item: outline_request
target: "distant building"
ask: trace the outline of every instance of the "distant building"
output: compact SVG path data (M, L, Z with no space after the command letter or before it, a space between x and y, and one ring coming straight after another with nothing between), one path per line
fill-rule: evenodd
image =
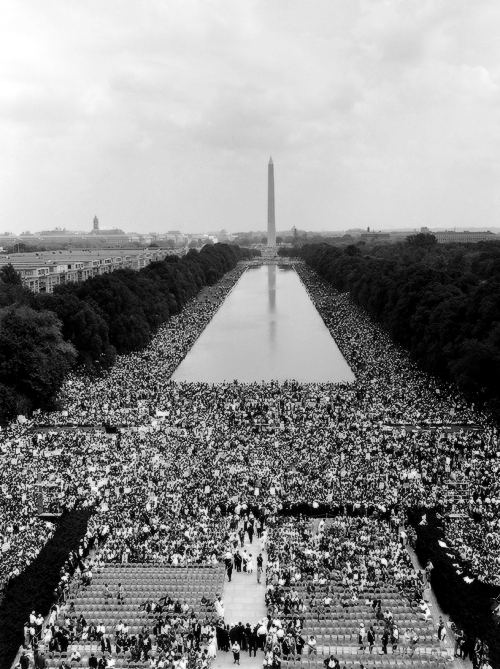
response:
M499 235L495 234L490 231L475 231L471 232L467 231L434 231L427 227L421 227L420 230L406 231L391 231L390 236L392 241L401 241L409 237L418 234L430 234L436 237L438 243L475 243L481 241L488 241L500 239Z
M236 238L236 235L226 232L228 231L224 229L217 235L220 243L226 243L232 241Z
M417 233L416 229L412 231L410 230L397 230L393 231L391 230L389 234L390 234L390 239L393 241L403 241L409 236Z
M105 236L123 236L123 237L127 236L122 230L115 228L113 229L93 229L90 234L94 236L94 235Z
M80 282L92 277L111 272L117 269L129 269L138 270L155 261L162 260L169 255L178 253L167 249L127 249L92 249L88 250L80 249L69 251L47 251L35 253L23 253L0 256L0 268L11 263L20 275L24 286L36 293L52 293L55 286L59 284Z
M189 240L187 236L179 231L175 230L171 230L166 233L159 235L158 239L160 240L163 239L174 242L176 244L186 244Z
M98 216L94 216L93 223L93 228L89 234L92 235L112 236L118 235L125 236L125 233L120 229L115 228L104 230L106 229L101 230L99 226L99 221L97 217Z
M438 243L476 243L482 241L489 241L499 239L499 236L489 231L480 231L472 232L466 231L460 232L450 231L436 232L430 231L437 239Z
M360 239L365 242L382 241L390 241L390 233L374 232L365 232L360 235Z

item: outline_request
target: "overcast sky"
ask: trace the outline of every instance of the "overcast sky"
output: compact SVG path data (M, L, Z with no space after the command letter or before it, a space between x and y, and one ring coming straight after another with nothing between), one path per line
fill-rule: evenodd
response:
M267 213L267 163L271 154L275 165L277 229L335 230L353 227L500 226L500 2L494 0L66 0L3 0L0 25L0 231L34 231L56 227L88 231L96 213L103 228L119 227L127 231L265 230Z

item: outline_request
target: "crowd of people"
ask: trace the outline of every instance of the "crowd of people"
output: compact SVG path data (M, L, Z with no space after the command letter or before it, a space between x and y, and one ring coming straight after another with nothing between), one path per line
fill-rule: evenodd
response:
M402 542L399 522L396 518L339 516L326 524L323 519L315 530L310 518L271 517L266 520L241 507L232 514L222 557L229 579L233 570L252 572L252 558L244 547L246 541L252 543L255 531L267 539L266 595L267 615L259 620L229 625L224 621L225 608L220 594L212 601L202 596L203 612L198 617L188 604L167 594L157 601L148 599L139 606L148 613L149 618L138 634L132 634L127 624L119 620L112 630L76 615L72 604L64 606L64 623L60 625L61 614L57 605L53 606L47 625L43 629L43 618L33 613L25 629L25 647L36 647L41 640L48 652L67 652L70 644L88 641L99 643L102 666L112 666L114 657L123 657L132 662L147 661L151 667L171 667L184 669L208 669L218 652L232 652L237 664L243 651L254 657L261 650L264 667L280 669L282 661L317 653L318 642L314 634L305 632L306 613L325 618L333 608L352 607L365 597L367 588L395 585L410 602L424 583L413 567ZM373 624L365 629L360 625L358 642L362 651L372 653L376 650L386 654L390 644L393 652L412 654L418 642L418 635L413 628L398 627L397 612L381 611L381 600L374 598L371 603ZM117 597L119 603L127 597L119 587L112 594L105 583L104 594L108 602ZM92 573L87 570L81 575L84 584L91 583ZM342 594L331 589L331 583L343 584ZM262 570L263 558L261 552L256 559L257 568ZM71 658L78 662L79 650L73 650ZM422 619L427 619L421 610L416 609Z
M452 508L464 516L450 524L449 537L474 577L500 584L500 499L497 472L500 461L499 433L490 419L471 405L454 389L419 371L404 352L353 303L299 264L295 269L356 376L354 384L301 384L294 382L258 384L223 383L215 385L171 382L171 375L244 270L240 266L209 292L194 300L158 332L151 344L140 352L119 357L115 366L99 379L72 374L61 391L61 411L24 418L2 430L0 482L3 494L0 503L1 581L7 583L32 562L54 530L37 517L37 496L41 479L46 503L62 510L81 505L94 509L86 540L100 539L95 563L136 561L169 564L213 563L221 559L232 535L231 518L244 511L265 523L297 507L335 511L403 514L407 507ZM450 493L461 483L465 491L460 499ZM400 565L405 588L414 587L405 576L404 565Z
M325 520L320 521L317 531L313 533L309 517L302 519L279 517L269 536L269 559L267 565L267 577L268 587L266 599L274 614L300 617L304 611L311 611L319 617L336 606L347 608L361 601L366 592L373 592L380 586L394 586L401 594L402 600L419 607L429 577L424 572L415 570L405 546L403 530L399 520L393 516L384 519L380 513L372 517L341 515L329 520L325 529ZM332 583L342 586L340 600L332 589ZM307 585L305 600L300 597L301 586ZM375 613L380 607L380 600L374 600L373 607ZM419 613L427 618L427 608Z
M88 489L94 472L96 485L106 474L106 455L114 436L107 437L102 425L108 423L125 422L132 426L135 420L132 414L136 414L137 424L143 425L144 411L131 396L122 405L117 407L117 417L110 413L109 419L103 418L107 410L98 399L100 417L91 416L96 397L85 407L85 393L78 399L78 394L83 388L96 384L96 380L75 375L68 379L63 396L68 392L78 410L69 412L65 407L59 412L48 414L37 412L30 418L23 417L0 431L0 486L3 494L0 499L0 546L2 553L0 564L0 587L6 585L34 560L54 531L54 525L39 518L38 507L39 493L43 490L45 511L71 509L78 503L92 507L99 496L98 489ZM144 374L155 357L161 357L158 367L164 366L167 378L186 354L245 269L240 265L216 285L203 291L199 297L192 300L180 315L174 317L160 332L150 347L134 356L122 356L113 370L102 379L98 385L107 384L111 392L114 385L118 390L139 366ZM93 522L89 535L100 536L97 527L106 533L106 523ZM90 427L80 430L61 430L60 426L69 424ZM131 410L128 401L134 402ZM79 459L74 460L77 450Z

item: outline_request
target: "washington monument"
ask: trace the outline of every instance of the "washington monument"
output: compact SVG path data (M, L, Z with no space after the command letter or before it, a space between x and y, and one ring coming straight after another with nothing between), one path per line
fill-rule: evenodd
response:
M274 166L271 156L268 166L268 217L267 240L267 247L275 247L276 245L275 211L274 177Z

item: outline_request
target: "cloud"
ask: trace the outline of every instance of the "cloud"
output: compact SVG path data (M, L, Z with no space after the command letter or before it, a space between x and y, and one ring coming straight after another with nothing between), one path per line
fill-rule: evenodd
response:
M271 3L260 0L135 0L77 3L56 0L48 4L7 0L0 32L0 206L5 230L45 229L52 224L74 229L87 229L96 210L105 225L136 229L256 229L265 227L265 169L270 153L276 164L278 228L345 228L359 223L381 227L402 227L418 217L430 225L496 224L500 171L497 158L500 140L499 105L500 6L492 0L440 0L355 0Z

